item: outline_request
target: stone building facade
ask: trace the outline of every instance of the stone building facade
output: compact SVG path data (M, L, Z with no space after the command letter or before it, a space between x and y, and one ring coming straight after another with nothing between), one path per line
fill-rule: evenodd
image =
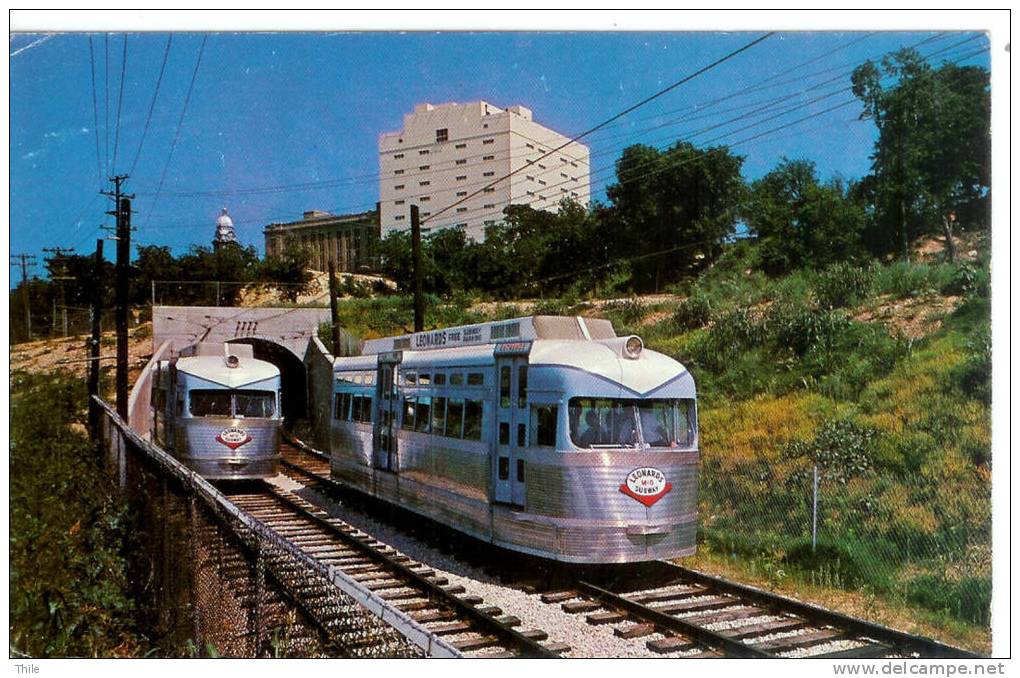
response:
M330 260L335 262L338 272L364 272L376 270L379 238L379 223L378 210L358 214L336 215L322 211L305 211L300 221L268 224L264 229L266 256L280 256L291 241L311 253L310 268L320 271L327 271Z

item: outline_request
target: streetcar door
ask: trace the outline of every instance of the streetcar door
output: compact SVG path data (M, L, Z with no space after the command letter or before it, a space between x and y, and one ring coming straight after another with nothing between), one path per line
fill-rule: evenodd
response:
M527 472L525 454L528 445L527 386L528 370L527 353L531 343L498 345L496 363L497 392L496 413L496 461L494 471L494 501L506 503L521 507L525 506ZM497 355L501 352L513 353L509 355Z
M396 370L402 355L398 352L394 354L383 354L379 356L379 362L377 366L375 408L373 419L373 461L376 468L392 471L398 471L398 441L395 422L399 401L395 387Z

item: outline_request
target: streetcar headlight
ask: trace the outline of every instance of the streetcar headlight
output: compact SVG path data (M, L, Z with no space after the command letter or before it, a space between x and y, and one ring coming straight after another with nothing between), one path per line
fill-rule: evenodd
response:
M227 367L231 368L235 368L239 366L239 358L235 355L228 355L225 360Z
M627 357L631 359L637 359L641 354L643 347L643 342L638 336L631 336L626 341L624 347L624 352Z

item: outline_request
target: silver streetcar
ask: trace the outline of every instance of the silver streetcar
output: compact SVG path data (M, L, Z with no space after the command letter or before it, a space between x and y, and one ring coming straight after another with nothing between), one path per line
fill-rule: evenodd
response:
M362 356L335 359L330 447L332 475L342 483L502 547L563 562L586 563L625 563L684 556L695 553L699 456L695 383L689 372L672 358L644 348L639 336L617 337L609 321L574 317L535 316L367 341Z
M279 430L282 424L280 370L271 363L255 359L250 344L203 344L183 349L178 357L157 362L154 369L151 403L153 414L152 438L182 462L206 478L218 480L258 479L276 475L279 459Z

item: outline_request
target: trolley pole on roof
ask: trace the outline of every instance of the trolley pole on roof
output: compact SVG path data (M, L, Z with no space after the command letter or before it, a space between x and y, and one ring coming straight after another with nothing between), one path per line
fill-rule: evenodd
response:
M92 396L98 396L100 392L100 363L101 319L103 292L102 277L103 263L103 239L97 239L94 260L94 278L91 293L91 336L88 344L89 370L88 374L89 414L90 432L94 440L99 438L98 425L98 411L92 401Z
M421 244L421 235L419 209L417 205L411 205L410 210L412 241L412 255L414 282L414 332L421 332L424 328L424 312L423 279Z
M121 189L123 182L127 179L127 175L117 175L111 178L116 188L113 192L102 192L114 199L115 209L107 213L116 217L117 256L116 261L116 314L115 318L117 345L116 374L116 402L118 415L126 421L128 417L128 377L127 373L128 361L127 333L128 329L128 297L131 220L131 200L134 196L123 193Z
M331 324L331 353L335 357L339 356L340 350L340 332L338 312L338 296L336 272L336 261L330 260L328 264L329 278L329 289Z

